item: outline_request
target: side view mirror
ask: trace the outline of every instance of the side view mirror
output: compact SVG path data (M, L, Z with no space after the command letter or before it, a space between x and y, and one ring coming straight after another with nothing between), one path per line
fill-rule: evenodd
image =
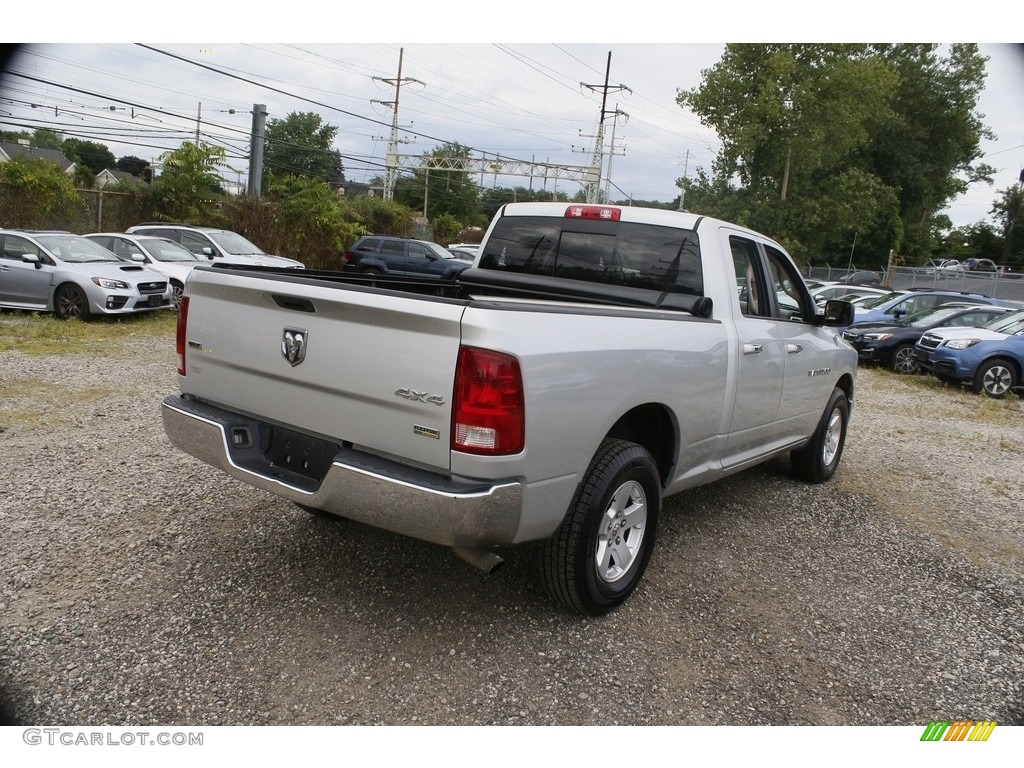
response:
M144 255L139 253L131 253L131 258L132 262L145 263L146 259Z
M850 302L834 299L826 301L823 315L819 315L822 319L822 324L827 327L847 327L853 323L855 311L853 306Z
M212 260L216 254L213 249L209 246L204 246L202 249L202 254L206 256L208 259Z
M37 254L22 253L21 258L21 262L27 263L34 264L37 269L41 268L42 264Z

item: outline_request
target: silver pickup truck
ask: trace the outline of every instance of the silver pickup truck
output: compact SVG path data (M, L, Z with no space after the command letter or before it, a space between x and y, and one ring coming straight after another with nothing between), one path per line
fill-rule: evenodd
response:
M553 597L572 610L597 616L621 604L637 586L653 551L662 499L788 452L796 476L814 483L830 479L840 461L853 403L857 355L833 330L851 323L852 306L835 301L818 311L798 271L781 246L754 231L690 213L628 207L530 203L507 205L493 218L473 267L448 282L239 266L201 266L192 272L178 316L177 349L180 392L163 400L164 429L174 445L238 479L316 511L327 512L455 549L466 560L488 571L501 562L500 547L542 539L542 578Z

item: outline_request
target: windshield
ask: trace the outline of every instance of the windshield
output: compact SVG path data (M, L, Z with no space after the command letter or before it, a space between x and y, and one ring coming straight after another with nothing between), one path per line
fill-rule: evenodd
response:
M225 252L232 255L263 255L264 251L240 235L236 233L228 231L221 231L217 232L207 232L210 238Z
M1008 314L994 318L983 324L979 327L1001 333L1014 334L1020 331L1024 326L1024 310L1019 310Z
M122 261L109 250L86 238L73 235L51 235L37 237L38 241L55 257L61 261L71 263L118 262Z
M446 259L451 259L452 255L449 251L438 244L427 241L422 241L424 246L432 253L439 258Z
M927 309L904 317L898 324L902 326L913 327L928 327L940 323L947 318L955 315L964 309L960 307L940 307Z
M904 295L904 292L896 291L867 300L860 305L865 308L870 309L880 306L890 301L892 301Z
M162 262L198 262L199 260L196 256L185 248L170 240L156 239L154 240L145 240L141 241L151 256L156 260Z

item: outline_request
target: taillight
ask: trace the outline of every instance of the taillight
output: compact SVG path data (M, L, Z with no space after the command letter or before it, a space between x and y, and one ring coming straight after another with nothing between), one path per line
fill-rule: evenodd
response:
M460 347L456 372L452 427L452 448L463 452L486 455L509 455L522 452L525 441L525 417L522 375L518 360L511 355L470 347Z
M564 215L567 218L589 219L613 221L620 221L621 209L615 207L595 205L574 205L567 208Z
M178 309L176 333L176 350L178 366L177 371L179 375L186 375L185 359L186 339L186 329L189 301L189 297L183 297Z
M353 255L351 251L345 251L342 256L342 260L343 264L348 264L351 260Z

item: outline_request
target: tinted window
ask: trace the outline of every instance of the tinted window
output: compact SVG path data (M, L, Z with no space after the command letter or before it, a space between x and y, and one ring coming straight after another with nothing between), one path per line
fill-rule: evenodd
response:
M383 241L381 248L381 254L395 256L393 255L403 256L405 249L405 243L402 241Z
M480 262L482 268L530 273L694 295L703 295L702 273L698 240L695 232L676 228L634 223L540 217L510 217L499 220L491 234Z
M219 255L208 239L201 235L185 231L180 233L181 242L183 246L193 253L202 255L204 246L212 249L215 255Z
M39 249L32 243L26 239L15 235L7 235L4 237L3 254L3 258L13 260L20 261L23 255L30 254L39 256Z

